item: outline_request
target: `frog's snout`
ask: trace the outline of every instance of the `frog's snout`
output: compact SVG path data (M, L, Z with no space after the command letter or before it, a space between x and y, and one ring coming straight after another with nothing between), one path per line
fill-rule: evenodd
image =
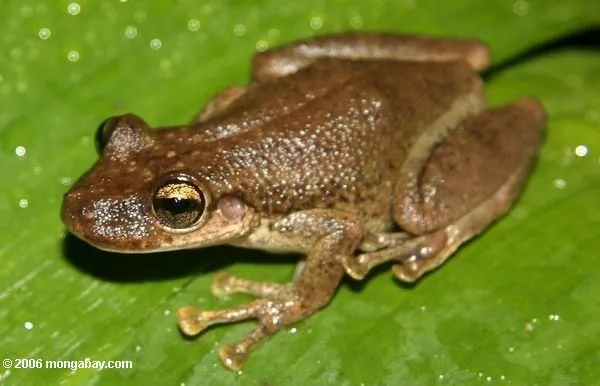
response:
M154 226L154 222L142 200L137 194L123 197L104 197L91 200L86 198L86 190L74 189L64 195L61 213L62 220L69 230L77 237L101 249L124 252L143 249L156 231Z
M70 232L79 237L83 238L86 220L88 222L93 220L94 216L93 212L87 208L82 204L81 193L72 190L64 194L61 211L61 218L63 222L67 227Z

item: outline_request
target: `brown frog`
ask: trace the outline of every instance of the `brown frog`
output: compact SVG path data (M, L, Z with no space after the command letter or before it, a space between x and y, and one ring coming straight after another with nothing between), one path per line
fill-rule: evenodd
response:
M108 119L98 132L101 158L63 198L62 220L75 235L104 250L131 253L153 252L226 244L280 252L302 252L307 259L289 284L257 282L219 273L211 287L214 294L250 293L259 299L236 308L211 311L188 307L179 310L179 325L184 334L196 335L211 325L255 318L259 325L241 341L223 346L218 353L227 368L240 369L250 350L280 329L312 315L327 304L345 274L360 281L375 266L391 261L396 278L411 282L443 263L460 245L481 232L507 211L522 189L536 155L545 122L545 113L540 103L526 97L501 108L488 108L482 93L483 83L477 73L490 64L486 47L475 41L381 34L350 34L322 37L257 54L253 66L254 81L247 87L232 87L219 94L190 124L154 131L138 116L129 114Z

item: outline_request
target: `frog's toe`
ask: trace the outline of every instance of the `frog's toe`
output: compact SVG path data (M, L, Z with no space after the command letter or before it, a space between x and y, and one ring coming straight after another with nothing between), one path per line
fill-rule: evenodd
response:
M215 276L212 282L211 287L211 291L214 296L222 298L230 294L235 293L235 277L227 272L218 272Z
M248 355L247 347L240 344L235 343L233 344L229 344L224 346L219 349L219 356L224 365L230 369L234 371L239 371L242 367Z
M415 281L427 271L427 269L424 269L413 263L407 264L400 264L392 266L392 271L395 276L401 281L406 283L410 283Z
M202 311L196 308L192 307L183 307L178 312L178 323L181 330L184 334L190 336L197 335L211 325L211 321L213 312L209 311Z
M353 256L345 256L342 260L342 264L346 273L351 277L356 280L362 280L367 275L368 271L368 267L362 264Z

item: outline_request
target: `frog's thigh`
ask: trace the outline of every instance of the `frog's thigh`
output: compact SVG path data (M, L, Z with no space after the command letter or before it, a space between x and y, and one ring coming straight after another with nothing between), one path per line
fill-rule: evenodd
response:
M180 327L185 334L194 335L214 324L227 323L253 318L258 319L258 326L245 338L235 343L220 348L219 354L225 365L235 370L239 370L251 349L283 327L312 315L329 302L344 273L340 260L342 256L352 254L362 236L362 224L351 214L330 210L310 210L293 213L274 224L273 229L289 236L310 238L316 240L306 259L305 265L298 277L285 289L285 293L278 293L274 296L256 300L246 305L224 310L205 311L190 307L181 308L178 315Z
M476 41L463 39L448 39L407 35L378 34L368 33L353 33L319 37L306 41L293 43L260 53L255 56L253 64L253 75L260 82L294 73L300 69L307 67L317 59L328 57L341 59L364 60L438 61L465 60L474 70L482 70L489 65L489 53L486 46Z
M359 255L356 259L357 264L362 267L364 274L374 266L390 260L398 260L403 263L394 267L394 272L401 280L414 281L428 271L440 265L463 243L484 230L495 220L506 212L519 195L538 148L545 120L543 109L535 100L524 98L512 104L498 109L487 111L467 121L461 131L447 139L435 149L418 185L424 188L415 196L414 191L396 191L396 197L402 197L397 207L396 218L400 226L419 236L406 241L404 245L393 246L376 252ZM435 191L434 195L426 196L428 191Z
M230 86L223 90L211 100L208 103L192 120L191 123L201 123L217 115L228 107L246 92L246 88L242 86Z

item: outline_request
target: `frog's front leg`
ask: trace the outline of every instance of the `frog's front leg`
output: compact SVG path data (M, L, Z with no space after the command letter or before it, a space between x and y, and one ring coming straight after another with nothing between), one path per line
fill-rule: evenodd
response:
M181 308L178 315L180 328L186 335L196 335L211 325L249 319L258 319L258 326L245 338L235 343L224 346L219 350L219 355L226 366L234 370L239 370L251 349L283 327L304 319L325 306L330 300L344 274L344 269L341 263L344 257L353 253L363 235L363 224L354 215L340 211L316 209L294 213L278 221L272 226L273 230L292 238L305 239L313 241L313 245L308 254L305 265L298 277L288 285L281 285L266 283L260 284L253 288L251 282L236 278L225 277L224 281L238 288L245 288L252 293L265 296L246 305L230 309L211 311L205 311L190 307Z
M263 298L279 298L285 296L289 291L292 285L249 280L232 275L226 272L220 272L214 277L211 287L211 291L216 297L221 297L237 293L249 294L256 297Z
M428 37L409 35L366 33L349 33L329 36L317 37L310 40L298 42L272 49L256 55L253 64L253 72L255 79L261 82L295 73L300 69L307 67L319 58L333 58L353 60L392 60L415 61L441 61L464 60L475 70L479 71L486 68L490 62L488 48L481 43L473 40Z
M202 123L216 116L223 111L243 95L246 91L246 87L242 86L229 86L218 94L211 100L204 107L191 121L191 124Z

